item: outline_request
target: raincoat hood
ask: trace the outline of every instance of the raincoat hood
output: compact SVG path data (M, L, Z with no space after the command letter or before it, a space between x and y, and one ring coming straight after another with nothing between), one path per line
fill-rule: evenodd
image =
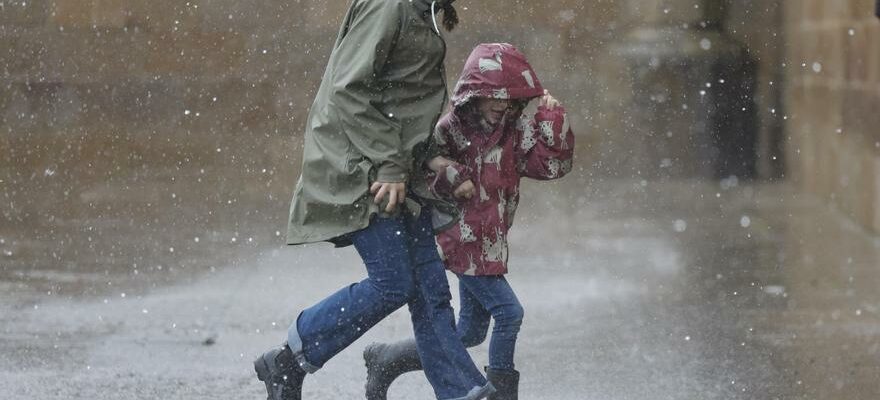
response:
M467 103L473 98L478 97L501 99L528 99L543 95L544 90L536 74L524 55L515 46L505 43L479 44L472 52L467 61L457 83L451 100L453 107L458 108Z

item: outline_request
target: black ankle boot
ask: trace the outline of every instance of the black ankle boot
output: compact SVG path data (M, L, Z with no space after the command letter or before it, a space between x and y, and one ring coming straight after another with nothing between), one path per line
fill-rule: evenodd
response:
M487 378L495 387L498 390L487 398L490 400L518 400L518 386L520 374L515 370L499 370L488 368L486 368Z
M254 366L259 380L265 383L269 400L301 400L302 385L306 373L298 364L293 353L286 342L283 346L271 349L255 360Z
M395 379L406 372L421 370L422 368L414 338L391 344L373 343L365 349L363 355L367 369L366 400L386 400L388 388Z

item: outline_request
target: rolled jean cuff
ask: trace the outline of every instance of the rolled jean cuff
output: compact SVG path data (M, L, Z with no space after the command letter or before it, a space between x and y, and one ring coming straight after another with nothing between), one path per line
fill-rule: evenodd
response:
M473 400L486 398L486 396L490 395L496 392L497 390L492 384L492 383L487 381L486 385L480 386L476 386L469 391L467 395L449 400Z
M320 368L315 366L306 360L304 353L303 342L298 332L297 323L298 325L298 319L292 323L288 331L288 344L297 362L302 369L308 373L316 373Z

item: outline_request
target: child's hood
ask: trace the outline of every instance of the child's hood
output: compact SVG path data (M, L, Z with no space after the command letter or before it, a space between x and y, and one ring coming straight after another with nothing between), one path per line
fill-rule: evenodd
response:
M457 108L465 104L475 97L481 97L501 99L525 99L537 97L543 95L544 90L536 74L524 55L515 46L505 43L488 43L478 45L471 53L464 67L451 99L452 105Z

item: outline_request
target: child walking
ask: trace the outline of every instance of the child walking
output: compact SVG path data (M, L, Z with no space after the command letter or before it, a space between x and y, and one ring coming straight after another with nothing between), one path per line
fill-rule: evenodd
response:
M481 44L474 49L466 63L452 98L452 110L440 120L434 134L441 156L430 161L432 188L437 195L455 199L462 215L457 225L437 235L437 241L447 268L458 277L461 303L456 331L466 348L478 345L485 340L491 318L495 321L489 347L488 378L498 391L488 399L517 399L519 376L514 363L514 351L524 312L518 298L506 279L508 251L507 234L512 225L519 200L519 184L522 177L544 180L558 179L571 171L574 141L564 109L541 85L534 71L522 53L509 44ZM366 398L372 400L384 400L391 382L402 374L422 368L414 339L391 344L377 343L368 346L364 352L367 369Z

